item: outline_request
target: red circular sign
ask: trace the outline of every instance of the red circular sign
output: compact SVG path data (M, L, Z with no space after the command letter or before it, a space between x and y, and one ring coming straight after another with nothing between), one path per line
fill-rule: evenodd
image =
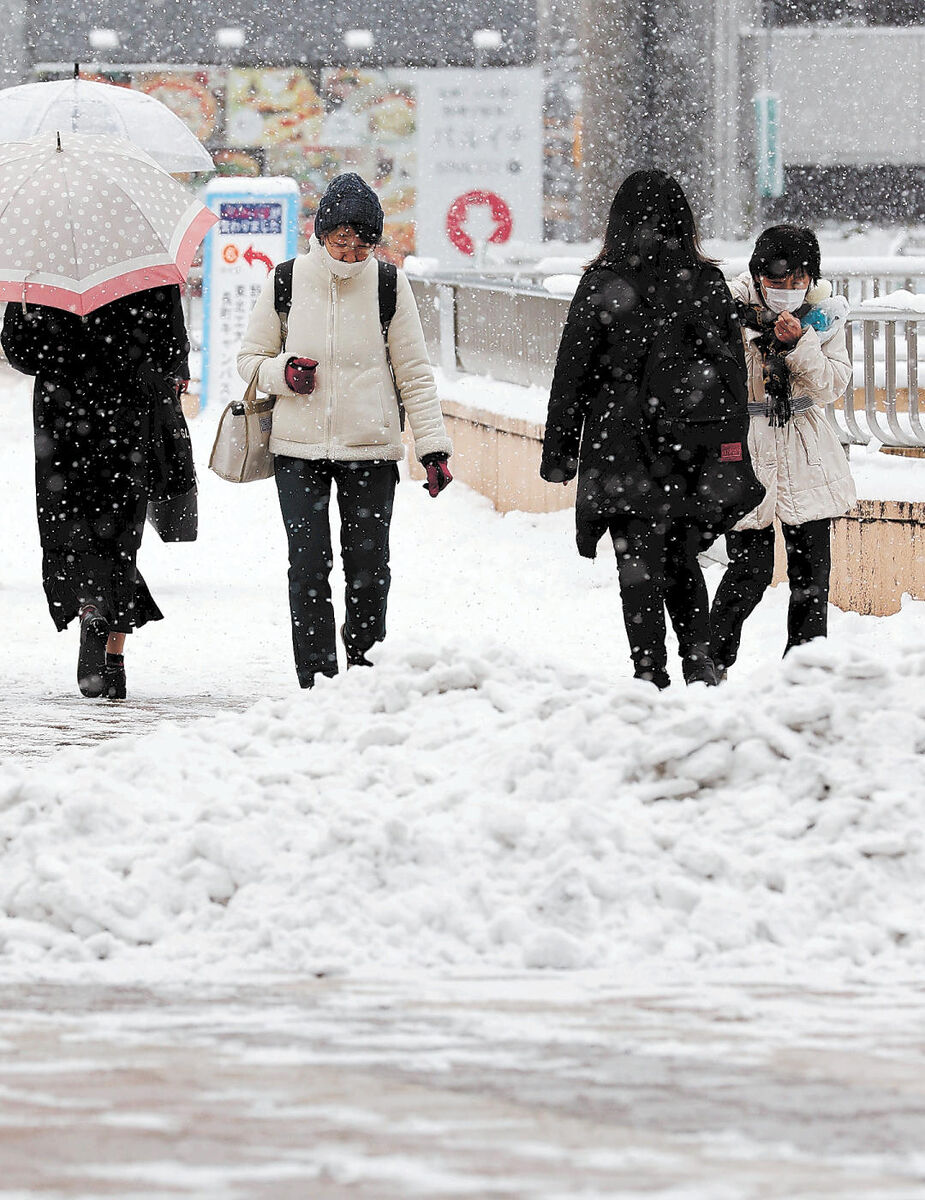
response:
M497 194L481 190L473 190L457 198L451 205L447 214L446 227L448 235L454 246L464 254L472 257L475 253L475 243L464 228L470 208L474 206L488 206L497 227L487 241L493 244L502 244L510 238L513 227L513 218L508 204Z

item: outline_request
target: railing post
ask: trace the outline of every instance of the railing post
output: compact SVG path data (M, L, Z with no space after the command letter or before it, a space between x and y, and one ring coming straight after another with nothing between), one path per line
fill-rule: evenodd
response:
M852 369L843 395L844 401L843 411L848 434L849 443L864 445L868 443L869 437L865 436L858 423L855 405L854 362L853 356L854 328L850 318L846 325L846 345L849 357L852 363ZM844 436L838 424L833 405L828 408L828 417L843 438Z
M906 439L907 435L899 423L897 416L897 371L896 367L897 357L896 347L897 325L895 321L885 322L885 406L888 425L900 444Z
M456 290L453 285L439 284L437 288L438 299L440 364L442 372L449 378L455 378L458 368L456 329Z
M921 425L919 405L918 364L918 324L914 321L907 321L905 325L906 345L907 392L909 418L911 427L921 446L925 444L925 428Z

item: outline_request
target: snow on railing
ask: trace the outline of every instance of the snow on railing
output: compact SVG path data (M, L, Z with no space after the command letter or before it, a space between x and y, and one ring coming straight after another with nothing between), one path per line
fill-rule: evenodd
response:
M548 277L544 284L507 281L500 279L429 272L410 275L420 306L430 354L447 375L459 371L487 376L502 382L549 388L557 347L573 287L565 287L567 277ZM872 440L894 447L925 448L925 427L919 399L920 337L925 320L925 296L905 289L875 296L853 304L848 317L847 340L855 370L843 396L827 408L827 416L844 443L862 445ZM915 275L921 267L925 280L925 260L908 260Z

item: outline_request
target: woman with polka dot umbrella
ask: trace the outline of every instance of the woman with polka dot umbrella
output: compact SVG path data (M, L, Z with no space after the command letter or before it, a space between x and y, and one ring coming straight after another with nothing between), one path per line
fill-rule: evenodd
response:
M125 698L124 642L126 634L162 616L135 564L147 514L165 541L195 538L195 481L189 437L179 400L188 375L188 344L179 291L200 240L216 218L142 152L125 141L68 134L47 136L0 147L0 298L7 301L0 342L12 367L35 377L34 406L37 505L45 591L53 621L60 631L79 618L78 685L84 697Z

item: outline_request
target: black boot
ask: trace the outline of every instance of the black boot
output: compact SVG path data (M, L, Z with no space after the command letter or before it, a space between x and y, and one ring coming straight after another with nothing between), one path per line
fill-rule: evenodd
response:
M717 686L718 679L714 663L707 648L698 646L682 657L682 671L686 684L703 683L709 686Z
M315 672L297 672L297 676L300 688L305 689L310 689L314 687L316 675L319 675L324 678L335 678L336 672L327 671Z
M80 643L77 673L79 690L84 697L93 698L101 696L104 690L104 676L107 638L109 632L107 622L96 607L88 604L80 610Z
M111 700L121 700L126 698L126 676L123 655L107 653L105 659L103 696Z
M646 668L641 670L637 669L634 673L634 678L654 684L660 690L665 690L670 687L671 683L670 677L666 670L655 668Z
M341 637L345 647L347 663L347 669L354 666L372 667L374 665L366 656L365 652L359 651L348 643L346 635L346 628L344 624L340 630Z

